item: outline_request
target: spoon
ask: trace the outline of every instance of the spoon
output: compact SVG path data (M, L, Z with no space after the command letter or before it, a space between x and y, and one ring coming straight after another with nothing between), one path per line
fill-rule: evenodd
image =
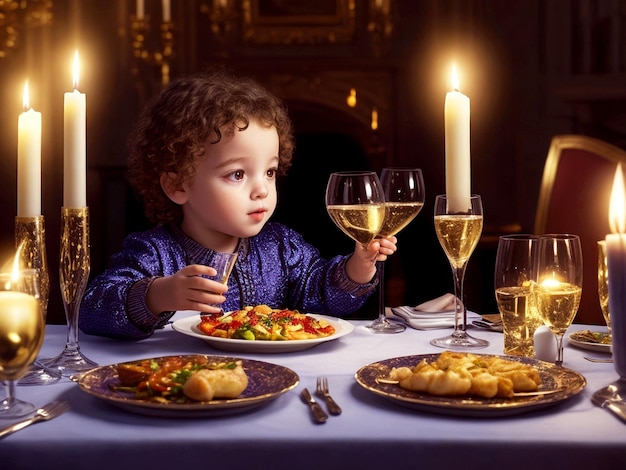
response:
M626 403L619 393L619 390L615 383L594 392L591 399L594 404L602 408L606 408L613 413L620 419L626 423Z

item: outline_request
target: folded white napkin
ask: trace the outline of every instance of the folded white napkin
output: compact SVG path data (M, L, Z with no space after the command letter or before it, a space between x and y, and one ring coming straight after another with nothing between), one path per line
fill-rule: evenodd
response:
M421 304L415 307L407 306L391 307L392 318L394 316L413 328L422 330L454 327L455 323L454 314L455 296L449 293ZM473 319L480 318L480 315L474 312L468 311L467 316L468 325Z

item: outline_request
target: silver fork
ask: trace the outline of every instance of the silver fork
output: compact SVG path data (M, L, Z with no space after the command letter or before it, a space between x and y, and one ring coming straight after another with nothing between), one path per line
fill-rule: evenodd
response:
M329 393L328 381L326 377L317 377L316 395L317 395L325 400L328 408L329 413L333 415L337 415L341 414L342 410L336 403Z
M37 409L32 417L13 424L0 430L0 439L5 437L32 424L37 422L50 420L60 415L69 409L69 403L66 401L54 401L41 408Z
M612 363L615 361L611 358L596 358L585 356L584 355L584 359L590 362L597 363Z

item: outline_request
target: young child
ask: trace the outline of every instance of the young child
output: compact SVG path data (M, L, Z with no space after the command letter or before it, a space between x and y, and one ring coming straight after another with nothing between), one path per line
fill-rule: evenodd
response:
M191 76L173 82L150 102L140 118L130 141L129 180L144 204L147 217L157 225L152 230L128 235L121 251L112 256L108 269L92 281L83 299L79 320L80 329L85 333L120 338L139 339L148 337L178 310L214 312L236 310L248 305L266 304L274 308L291 308L305 312L345 315L360 308L376 287L376 262L396 252L396 237L374 241L366 249L357 244L353 254L326 260L296 232L280 224L268 222L277 205L276 177L289 167L294 145L291 124L284 103L253 81L218 72ZM210 263L214 252L236 252L238 257L227 285L202 277L216 274Z

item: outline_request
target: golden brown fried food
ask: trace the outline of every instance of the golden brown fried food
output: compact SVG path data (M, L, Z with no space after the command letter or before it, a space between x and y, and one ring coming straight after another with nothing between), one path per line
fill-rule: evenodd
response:
M540 375L535 367L519 362L511 361L495 356L479 356L469 353L458 353L445 351L432 363L423 360L413 368L403 367L391 369L390 378L398 380L401 387L410 390L441 396L473 395L487 398L498 397L512 397L515 392L535 391L541 383Z
M236 398L245 390L248 384L248 378L242 366L242 361L237 361L235 368L205 369L201 369L193 373L183 385L183 392L187 397L197 401L210 401L216 398Z

